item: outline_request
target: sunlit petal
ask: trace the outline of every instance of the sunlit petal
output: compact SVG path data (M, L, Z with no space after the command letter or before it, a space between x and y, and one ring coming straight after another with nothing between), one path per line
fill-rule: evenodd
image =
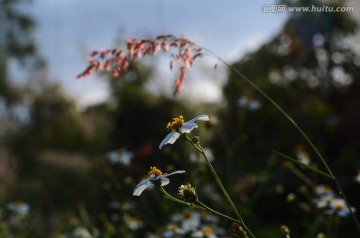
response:
M179 128L179 131L182 133L190 133L193 129L198 127L198 125L196 123L192 122L186 122L186 124L185 122L181 128Z
M148 177L147 179L142 180L137 186L141 186L148 183L149 181Z
M140 184L135 188L133 192L133 196L140 196L145 189L149 187L148 186L151 184L148 180L148 183L140 185Z
M171 175L176 174L184 173L187 171L181 170L177 171L175 171L169 174L164 174L163 177L165 178Z
M188 121L188 122L203 121L210 121L209 116L207 115L202 115L198 116Z
M179 138L180 134L180 133L174 131L170 133L169 133L161 143L160 142L159 149L162 149L163 146L167 144L172 144Z
M161 181L161 186L165 186L165 185L169 184L170 180L171 179L166 178L162 178Z

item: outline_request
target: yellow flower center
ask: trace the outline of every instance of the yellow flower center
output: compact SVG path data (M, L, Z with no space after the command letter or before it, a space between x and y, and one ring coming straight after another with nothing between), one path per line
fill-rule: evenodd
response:
M167 124L167 128L172 130L177 131L184 123L184 119L182 115L181 115L177 118L173 118L172 121Z
M249 104L250 103L254 101L255 101L253 97L251 96L247 96L247 100Z
M205 235L209 235L214 234L214 228L209 226L206 226L202 228L202 230Z
M24 202L21 200L16 200L15 202L16 206L20 206L24 205Z
M344 207L345 206L341 203L337 203L335 206L335 210L338 211L342 210Z
M187 220L191 218L192 216L193 215L189 212L184 212L183 215L184 220Z
M149 177L153 174L156 176L164 174L161 172L163 171L161 171L155 167L150 167L150 171L148 173L148 177Z
M167 226L167 230L172 231L177 231L175 230L179 228L175 225L170 224L170 225Z

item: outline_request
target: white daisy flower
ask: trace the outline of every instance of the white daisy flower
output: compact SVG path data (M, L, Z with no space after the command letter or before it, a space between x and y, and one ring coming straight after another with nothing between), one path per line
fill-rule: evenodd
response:
M30 206L22 201L21 200L17 200L17 201L10 203L7 204L6 207L8 210L18 215L25 216L29 213L30 210Z
M307 152L302 144L298 144L296 147L295 152L297 158L300 162L304 164L309 165L311 161L310 160L310 156L308 152Z
M315 195L317 197L313 200L317 208L321 209L325 208L329 206L330 202L336 198L335 194L331 187L328 185L318 185L315 189Z
M138 217L132 216L125 214L124 217L123 216L125 222L127 226L130 230L136 230L140 229L144 227L144 224Z
M79 238L89 238L94 237L86 227L80 226L75 228L72 234L72 237Z
M179 138L181 134L186 133L190 133L193 129L198 127L198 125L194 122L197 121L208 121L210 120L208 115L201 115L194 118L184 123L184 119L182 115L179 115L181 116L177 118L173 118L171 122L168 123L167 128L172 130L172 132L167 135L160 144L158 149L162 149L163 146L167 144L172 144Z
M205 225L201 227L201 230L196 231L191 234L191 237L196 238L214 238L223 237L223 236L225 232L224 230L215 226L211 225Z
M316 186L315 190L315 194L319 197L326 196L333 196L334 198L335 194L334 191L332 189L329 185L320 185Z
M240 107L246 108L251 111L255 111L261 108L261 106L262 106L260 102L256 100L249 96L243 96L237 100L237 105Z
M330 202L334 199L334 195L333 195L327 194L329 195L325 195L315 199L313 201L316 207L320 209L323 209L329 206Z
M140 196L145 189L150 188L154 186L154 184L159 184L162 186L168 185L170 181L167 177L174 174L184 173L186 171L181 170L173 172L169 174L165 173L163 174L160 170L155 167L150 167L150 171L147 176L147 178L142 180L136 187L133 192L133 196Z
M329 205L329 209L325 211L325 214L335 214L340 217L345 217L350 214L350 211L345 202L344 199L337 198L330 201ZM351 207L351 210L354 212L357 210L353 207Z
M134 154L130 152L126 149L120 149L112 151L111 151L106 154L106 156L108 160L111 164L118 164L129 165L134 157Z

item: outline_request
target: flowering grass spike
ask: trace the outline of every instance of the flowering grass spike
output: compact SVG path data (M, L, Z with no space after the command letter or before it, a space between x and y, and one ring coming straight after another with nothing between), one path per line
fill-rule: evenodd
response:
M146 55L155 55L160 51L165 53L170 51L172 48L177 50L171 54L170 69L172 69L174 61L179 63L180 72L175 81L175 89L172 95L176 96L180 90L184 88L183 81L186 76L186 70L191 67L195 59L203 55L202 48L196 46L194 42L183 37L178 37L171 35L161 35L155 38L141 39L127 39L127 49L119 49L117 48L105 50L101 49L101 50L91 52L89 59L88 58L89 66L84 71L77 76L78 79L85 77L97 71L101 71L103 70L110 71L114 77L120 76L120 73L128 70L129 64Z

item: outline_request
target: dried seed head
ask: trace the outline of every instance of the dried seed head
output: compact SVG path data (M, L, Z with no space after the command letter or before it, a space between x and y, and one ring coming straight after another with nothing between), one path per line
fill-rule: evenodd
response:
M196 188L191 185L190 183L186 183L186 184L180 186L179 189L179 196L183 201L191 203L195 203L198 199L198 197L196 193Z
M228 231L228 235L235 238L249 238L246 232L243 228L243 227L239 225L240 224L234 222L231 227Z

